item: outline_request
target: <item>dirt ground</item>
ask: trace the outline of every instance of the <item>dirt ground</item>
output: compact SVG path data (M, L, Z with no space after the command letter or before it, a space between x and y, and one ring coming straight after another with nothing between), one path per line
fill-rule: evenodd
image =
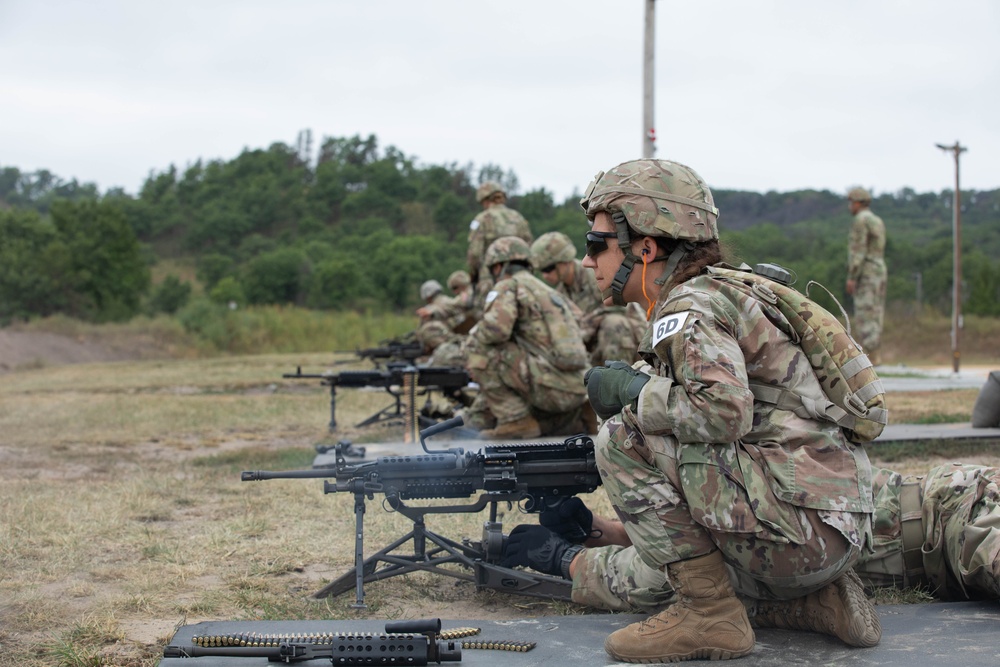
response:
M95 363L143 358L143 351L135 346L127 347L117 347L102 343L45 332L28 332L0 329L0 374L17 369L46 367L66 364Z

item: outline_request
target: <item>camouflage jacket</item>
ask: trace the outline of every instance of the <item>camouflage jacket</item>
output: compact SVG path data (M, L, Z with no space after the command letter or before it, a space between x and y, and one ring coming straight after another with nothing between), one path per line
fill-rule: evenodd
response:
M855 215L849 235L848 254L848 279L858 281L863 273L874 271L885 272L884 257L886 238L885 229L883 221L867 208L861 210Z
M871 467L865 450L849 443L839 426L754 400L749 381L787 388L808 399L824 397L823 390L802 349L770 321L760 301L704 274L673 288L654 316L639 351L658 377L646 384L638 400L637 420L644 434L673 434L681 444L678 463L695 462L711 464L718 459L713 447L735 444L738 465L726 474L743 486L764 511L784 512L772 498L794 506L869 514L873 509ZM761 517L794 532L797 520L785 515Z
M560 377L545 381L546 386L559 387L575 393L583 393L583 369L587 367L587 354L582 341L578 324L580 313L575 305L528 271L522 270L500 281L487 297L487 305L482 317L470 333L470 337L481 350L511 341L528 352L533 364L532 377L555 374Z
M429 314L429 319L444 322L452 331L465 320L471 311L469 300L458 296L454 297L449 297L443 294L437 294L431 302L423 307Z
M516 236L521 238L529 244L534 240L527 220L518 212L502 204L494 204L478 214L470 224L468 240L467 262L471 275L477 275L482 267L482 262L487 248L497 239L506 236Z
M592 271L585 268L580 260L574 260L574 280L572 286L567 287L564 283L560 282L557 287L558 291L568 297L585 315L603 306L603 296Z

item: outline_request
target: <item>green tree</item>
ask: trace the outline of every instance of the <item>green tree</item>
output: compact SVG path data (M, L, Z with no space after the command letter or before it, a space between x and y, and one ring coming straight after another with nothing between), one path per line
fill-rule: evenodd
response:
M248 302L252 304L293 304L298 302L311 266L306 256L300 250L292 248L281 248L261 255L251 260L244 266L240 282L242 286Z
M166 276L162 282L153 289L150 299L150 308L153 313L163 312L169 314L174 314L189 301L192 290L191 283L181 280L175 275L171 274Z
M53 202L51 212L52 220L69 254L73 285L80 299L74 306L72 314L89 319L100 321L124 320L138 313L142 295L149 289L150 273L142 258L142 250L120 207L112 203L101 203L90 201L75 203L63 200Z
M35 315L50 315L66 308L72 301L70 257L66 245L59 240L58 230L34 210L26 209L0 210L0 324L5 324L14 319L26 319Z

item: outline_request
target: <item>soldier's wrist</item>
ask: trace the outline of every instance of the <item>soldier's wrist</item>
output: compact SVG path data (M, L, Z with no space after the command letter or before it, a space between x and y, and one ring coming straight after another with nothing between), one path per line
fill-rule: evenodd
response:
M560 560L560 567L563 578L568 580L572 580L572 575L570 567L573 561L578 554L585 548L580 545L572 545L565 550Z

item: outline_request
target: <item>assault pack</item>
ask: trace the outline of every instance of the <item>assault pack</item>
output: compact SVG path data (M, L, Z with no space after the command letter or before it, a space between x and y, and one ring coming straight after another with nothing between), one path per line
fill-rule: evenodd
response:
M710 276L778 309L784 319L775 318L774 324L802 348L818 377L829 404L812 408L843 428L849 440L859 444L875 440L888 422L884 388L862 347L851 337L849 320L841 307L845 326L835 316L807 296L812 285L827 289L815 281L808 282L805 295L788 286L790 273L782 267L771 264L760 264L753 273L746 265L738 269L715 266L707 268ZM803 410L802 398L786 388L765 384L751 383L750 388L756 400L772 404L791 411Z

